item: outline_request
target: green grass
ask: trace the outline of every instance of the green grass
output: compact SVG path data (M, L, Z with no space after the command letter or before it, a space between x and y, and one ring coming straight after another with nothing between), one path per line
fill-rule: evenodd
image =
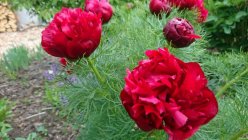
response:
M200 25L196 24L195 18L188 18L195 26L196 33L201 35L203 39L197 41L187 48L181 49L175 49L170 47L166 42L161 31L167 20L175 16L186 17L194 17L192 13L180 13L174 10L168 18L164 17L160 20L151 14L148 9L147 4L136 2L136 8L130 11L116 7L115 10L115 15L109 24L103 26L104 29L101 44L91 57L101 74L106 80L104 84L99 83L84 59L76 64L75 64L73 73L77 75L81 82L76 85L66 85L62 87L53 87L62 94L68 97L69 103L67 106L63 106L62 112L68 116L71 121L75 123L78 128L80 128L80 133L77 139L84 140L108 140L112 139L125 140L163 140L168 136L162 131L158 131L151 134L143 132L136 128L134 123L128 115L121 104L119 97L121 91L124 85L125 70L134 68L140 60L145 58L144 51L150 49L156 49L159 47L168 47L172 53L181 59L187 62L193 61L200 63L209 80L209 87L216 93L231 80L244 71L248 65L248 57L247 53L229 53L217 55L213 55L204 50L206 42L205 38L205 34ZM219 100L219 115L207 125L204 126L190 139L195 140L210 140L221 139L226 140L236 135L242 130L248 127L248 97L247 93L248 89L248 76L245 74L229 86ZM60 78L63 82L64 77Z
M0 63L1 65L2 70L12 77L13 77L17 76L15 75L16 73L15 72L19 71L19 70L28 66L30 62L28 54L28 49L23 46L18 46L20 47L15 47L8 50L7 51L3 56Z
M8 76L11 78L15 79L17 75L19 70L27 68L31 62L35 60L39 60L44 57L44 53L40 46L38 46L36 50L30 51L25 47L21 45L10 49L5 52L0 60L0 71L4 72Z

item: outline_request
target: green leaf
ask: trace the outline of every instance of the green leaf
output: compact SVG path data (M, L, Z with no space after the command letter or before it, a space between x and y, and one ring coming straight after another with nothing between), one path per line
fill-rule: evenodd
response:
M49 134L48 133L48 130L42 125L41 125L37 127L36 130L36 131L41 133L45 135Z
M25 138L17 137L19 138L15 138L15 140L27 140Z
M230 34L231 32L231 28L230 28L226 26L222 29L224 29L224 33L226 34Z
M208 17L207 22L213 22L218 20L218 17L216 16L212 15Z
M225 24L229 25L233 25L234 21L234 20L231 16L229 19L225 21Z
M239 11L236 15L235 17L236 21L240 21L241 18L248 15L248 13L245 11Z
M33 132L29 134L27 138L27 140L35 140L36 136L37 138L37 133Z

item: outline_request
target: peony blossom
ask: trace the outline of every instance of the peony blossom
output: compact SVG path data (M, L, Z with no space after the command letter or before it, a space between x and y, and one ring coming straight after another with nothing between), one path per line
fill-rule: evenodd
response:
M171 43L173 47L178 48L186 47L188 46L196 40L194 39L197 39L201 37L197 35L196 35L193 27L186 19L176 18L171 19L173 20L168 21L168 22L165 26L163 30L164 35L167 40L167 41Z
M111 18L113 14L113 9L108 0L86 0L85 3L85 11L90 12L92 12L97 14L101 14L102 16L102 21L103 23L107 23Z
M179 7L181 9L187 9L191 10L193 9L197 9L197 10L199 14L198 18L198 22L203 22L207 19L208 15L208 13L207 9L205 9L204 5L204 1L202 0L170 0L171 3L177 7Z
M41 43L44 50L49 54L56 57L63 57L72 60L90 56L98 46L100 42L101 35L102 29L101 21L99 16L92 13L88 13L83 11L79 8L71 9L67 8L63 8L60 12L56 14L54 18L51 22L45 29L42 33L42 41Z
M183 140L190 137L203 125L207 123L214 118L218 111L218 105L215 97L212 91L207 86L207 80L199 64L194 62L185 63L174 56L166 49L159 48L158 50L149 50L145 52L149 59L140 61L137 67L136 67L131 71L127 69L127 75L125 78L125 86L121 93L120 97L123 105L131 118L135 121L139 128L145 131L150 131L156 129L161 129L168 133L170 140Z
M191 9L195 7L198 2L198 0L170 0L172 3L173 4L178 7L182 9Z
M149 6L151 13L155 14L156 15L160 15L162 13L167 13L165 14L169 15L171 11L171 6L168 0L151 0Z
M208 10L203 7L199 7L201 8L198 8L198 14L199 12L198 21L199 22L201 23L207 20L208 14Z

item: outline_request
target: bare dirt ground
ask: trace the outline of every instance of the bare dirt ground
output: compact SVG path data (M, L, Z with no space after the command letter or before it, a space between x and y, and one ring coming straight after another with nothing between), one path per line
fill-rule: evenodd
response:
M10 48L15 47L22 45L26 47L31 50L35 48L36 46L40 45L41 39L41 33L44 28L45 27L32 27L34 28L30 28L23 31L15 32L0 33L0 58L4 52Z
M66 123L67 122L58 116L58 111L48 103L44 101L44 85L45 81L43 75L44 71L49 69L50 65L55 62L57 63L57 59L47 57L42 60L32 62L29 67L23 70L19 71L17 79L13 80L8 78L5 74L0 71L0 98L6 98L13 103L12 110L12 116L8 121L14 129L9 133L10 138L14 139L18 137L26 137L33 132L37 132L37 128L42 126L47 130L47 134L42 134L42 139L47 140L68 140L75 139L76 133L73 129L71 125ZM16 45L23 44L31 49L40 42L40 33L42 29L41 27L36 27L29 30L23 32L11 33L4 33L0 34L0 52L3 53L9 48L13 47L12 44Z

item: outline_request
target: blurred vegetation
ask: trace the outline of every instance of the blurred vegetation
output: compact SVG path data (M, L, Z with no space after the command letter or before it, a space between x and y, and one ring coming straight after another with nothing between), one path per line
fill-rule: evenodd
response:
M0 2L7 2L11 5L13 9L18 9L25 8L34 13L38 14L44 21L48 21L51 20L51 19L55 13L59 11L62 7L83 7L84 1L85 0L0 0Z
M8 50L7 51L3 56L0 61L1 69L3 71L9 76L12 78L15 78L16 76L16 72L28 66L30 62L30 60L28 54L28 49L23 46L18 46L20 47L15 47Z
M248 1L246 0L205 0L205 3L209 12L209 16L207 21L205 25L206 25L206 30L210 36L209 38L210 40L210 47L215 48L217 48L221 50L230 50L234 49L238 50L241 49L247 51L248 49Z
M39 60L43 58L44 54L43 50L40 46L36 48L32 51L31 52L25 47L21 45L20 46L14 47L6 51L0 59L0 71L4 72L6 74L11 78L15 79L18 73L17 72L22 69L27 68L32 61L35 60Z

